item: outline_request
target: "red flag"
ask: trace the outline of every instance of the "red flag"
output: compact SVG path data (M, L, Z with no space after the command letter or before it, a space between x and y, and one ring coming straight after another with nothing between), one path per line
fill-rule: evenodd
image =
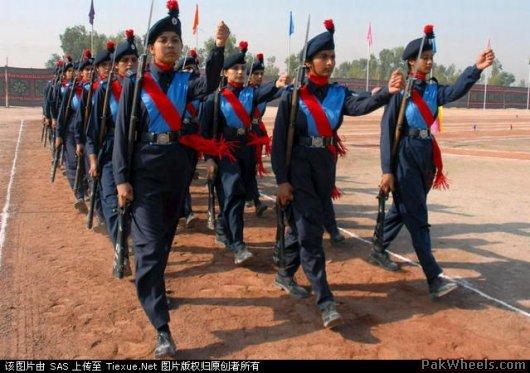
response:
M193 24L193 33L194 35L197 34L199 22L199 10L198 5L197 3L196 7L194 19Z
M367 32L366 39L368 43L369 46L371 46L373 42L372 34L371 23L370 21L368 30Z

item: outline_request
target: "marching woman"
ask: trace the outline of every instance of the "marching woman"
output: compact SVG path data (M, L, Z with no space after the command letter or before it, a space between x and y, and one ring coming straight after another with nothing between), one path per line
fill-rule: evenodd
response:
M134 42L135 38L133 30L126 30L126 39L118 45L113 55L109 55L109 64L114 58L116 66L116 72L113 76L106 103L105 98L107 90L107 79L102 80L94 95L94 102L89 125L87 130L86 151L88 155L90 164L88 173L92 180L97 183L98 194L102 212L113 247L116 247L118 208L117 191L113 173L112 156L114 141L114 131L122 88L122 82L126 75L136 71L138 60L138 52ZM105 118L102 117L105 110ZM101 123L105 120L104 125Z
M439 85L435 78L427 79L427 75L431 72L435 50L433 27L429 24L425 29L425 42L420 54L422 38L413 40L406 46L402 57L408 66L409 79L413 79L411 96L406 103L402 134L398 141L396 159L392 161L392 150L399 112L403 94L393 96L385 110L381 123L381 136L380 143L382 175L380 186L382 192L386 195L393 191L393 203L384 220L384 231L382 243L375 242L370 260L388 270L395 271L399 270L399 266L389 258L387 248L405 225L411 236L413 245L427 280L431 297L435 298L440 297L455 289L457 285L440 277L442 270L432 254L427 205L427 195L431 188L447 188L447 181L443 172L443 166L440 148L430 131L430 127L437 117L438 107L456 100L465 95L479 79L482 71L493 63L495 56L491 49L483 50L477 58L475 65L466 68L453 86Z
M245 57L248 45L244 40L240 44L240 51L228 57L223 66L223 75L227 82L226 86L220 91L209 96L204 103L201 115L201 133L205 138L222 137L237 144L234 153L237 161L233 162L225 158L207 157L207 165L208 179L215 180L218 168L218 186L221 190L222 212L221 225L225 233L229 250L235 254L235 264L240 264L250 259L253 255L247 248L243 238L244 220L244 211L246 195L252 189L252 179L255 175L256 163L256 149L261 150L261 146L266 139L259 132L259 128L252 123L252 115L257 105L267 102L273 99L278 90L286 85L288 78L285 74L276 81L257 88L249 86L245 87L246 67ZM216 109L214 104L217 94L219 104ZM214 123L214 116L218 116L218 122ZM218 127L214 135L214 125Z
M177 1L171 0L167 3L169 14L154 24L147 34L148 51L152 58L148 71L142 73L142 86L139 95L139 107L135 114L138 119L129 180L128 159L128 133L135 86L138 77L134 74L124 80L116 123L113 153L113 171L118 194L118 202L121 207L130 202L131 220L131 233L135 247L136 261L135 280L139 299L144 310L157 333L156 340L155 357L176 357L176 347L169 329L169 310L165 290L164 272L174 237L182 204L189 182L191 166L184 145L205 153L230 155L228 146L201 138L197 135L187 135L182 128L182 117L188 102L214 91L218 86L224 59L224 47L229 34L229 28L222 22L216 27L215 46L206 63L206 77L191 80L188 72L175 72L174 67L182 52L181 26Z
M286 154L290 107L292 92L286 91L281 98L275 123L272 148L272 165L278 186L278 202L284 206L290 203L292 210L283 261L275 280L275 285L297 298L306 298L309 294L305 289L297 285L293 277L301 264L315 294L317 306L321 313L324 327L332 328L341 324L341 317L337 310L326 275L323 242L324 212L332 196L338 194L334 186L337 155L343 154L344 149L337 134L344 116L356 116L366 114L386 104L392 95L400 90L404 80L400 73L394 71L387 86L375 95L363 94L359 95L336 83L330 83L329 80L335 66L334 24L330 19L324 22L327 30L310 40L307 45L307 53L305 63L308 70L307 83L300 87L299 109L296 117L294 138L290 168L286 169Z
M56 134L56 147L60 146L64 143L64 152L66 164L66 175L72 190L74 188L77 166L77 161L82 161L83 141L77 125L76 116L82 109L81 103L83 96L84 84L88 82L90 77L92 66L92 61L90 51L86 50L83 58L79 63L78 69L81 73L81 77L75 77L73 87L69 85L64 90L61 106L58 114ZM87 208L84 199L84 189L79 187L73 191L76 199L74 206L79 212L86 214ZM71 69L73 75L73 66L69 63L64 66L66 78L71 75L67 71ZM72 100L69 102L70 93L73 88ZM71 107L67 111L69 103Z

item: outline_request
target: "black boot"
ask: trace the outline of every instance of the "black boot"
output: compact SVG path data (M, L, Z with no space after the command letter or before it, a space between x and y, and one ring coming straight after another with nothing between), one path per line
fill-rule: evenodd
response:
M304 288L298 285L294 279L294 278L277 275L274 282L275 286L285 291L294 297L298 299L304 299L309 297L309 292Z
M262 217L265 212L268 208L268 206L264 204L260 201L257 201L256 205L255 203L255 215L258 217Z
M398 271L400 268L398 264L390 259L389 255L387 251L379 248L378 246L374 245L371 253L369 259L369 261L389 271Z
M337 245L345 241L345 237L337 228L336 230L331 233L330 234L331 245Z
M438 277L432 281L429 285L429 289L430 297L433 299L439 298L443 296L456 289L459 286L454 282L449 281L441 277Z
M156 359L171 358L177 358L177 349L175 344L169 331L157 331L156 341L155 356Z

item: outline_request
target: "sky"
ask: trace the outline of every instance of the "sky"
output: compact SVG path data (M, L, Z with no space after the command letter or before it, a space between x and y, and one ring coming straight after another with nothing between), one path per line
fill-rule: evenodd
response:
M516 76L516 84L522 79L528 82L530 50L530 0L525 0L329 0L183 0L179 1L184 43L194 45L195 39L191 31L195 6L199 5L200 18L199 33L199 46L214 34L215 26L220 20L224 20L238 40L248 40L250 52L276 56L280 69L285 69L283 62L288 52L288 33L289 11L294 13L295 32L291 39L291 52L301 50L308 15L311 15L310 37L324 31L323 20L333 18L336 29L335 36L337 63L366 57L368 52L366 38L368 26L371 22L373 38L372 53L377 55L381 49L404 46L411 40L420 36L424 25L430 23L434 25L438 52L435 58L438 63L455 64L460 68L472 65L481 49L485 47L489 38L495 52L505 69ZM42 68L51 53L61 53L59 36L67 26L82 24L89 29L88 16L91 0L0 0L0 64L4 65L7 56L10 66ZM150 0L94 0L95 14L94 30L100 33L113 34L132 27L138 35L146 32ZM165 0L155 0L153 22L166 15Z

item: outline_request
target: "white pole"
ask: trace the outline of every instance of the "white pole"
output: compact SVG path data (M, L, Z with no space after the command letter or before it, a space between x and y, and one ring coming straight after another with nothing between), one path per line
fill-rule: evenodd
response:
M485 71L484 74L485 81L484 86L484 93L483 106L483 110L487 109L486 108L487 89L488 80L487 71Z
M9 108L9 91L8 72L8 57L6 57L5 74L5 107L8 108Z
M366 91L370 90L369 89L369 81L370 59L370 44L368 41L368 53L367 64L366 81Z
M291 47L291 35L289 35L288 42L288 48L287 65L287 73L289 76L291 75L290 66Z
M484 72L485 83L484 84L484 95L483 106L483 110L487 109L486 108L487 90L488 79L487 68ZM491 47L491 41L492 40L488 39L486 47L486 49L490 49Z
M527 104L526 109L528 110L530 106L530 59L529 61L529 77L527 85L528 86L527 95Z

